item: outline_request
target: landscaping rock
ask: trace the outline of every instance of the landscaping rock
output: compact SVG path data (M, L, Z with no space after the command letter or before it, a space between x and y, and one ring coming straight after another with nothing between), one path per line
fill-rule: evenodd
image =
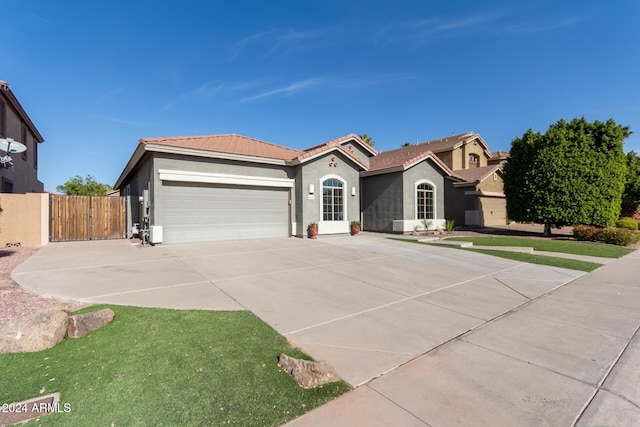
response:
M72 338L78 338L104 326L112 321L115 315L115 314L110 308L105 308L105 309L83 314L69 316L68 320L67 335Z
M25 317L16 319L4 325L0 330L0 353L10 353L33 352L44 350L52 347L64 339L67 329L69 312L59 309L47 309Z
M290 357L285 354L279 355L279 366L293 377L298 384L304 388L313 388L331 382L339 381L340 379L335 369L325 362L314 362Z

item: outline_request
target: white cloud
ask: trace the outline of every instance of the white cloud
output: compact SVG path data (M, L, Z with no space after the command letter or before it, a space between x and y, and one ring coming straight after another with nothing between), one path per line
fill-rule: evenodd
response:
M310 50L329 44L329 39L332 34L336 34L338 27L323 28L309 29L300 31L291 29L272 29L253 34L231 45L232 59L236 59L246 53L264 59L277 54L284 54L294 52Z
M436 36L440 37L445 36L455 36L485 29L488 24L497 20L502 15L494 13L488 13L454 19L434 18L419 20L400 22L381 28L377 34L378 40L384 44L389 43L403 43L411 45L420 45L432 41Z
M243 99L243 101L248 101L266 98L278 95L286 96L290 96L294 94L308 89L320 85L324 79L316 78L311 78L309 79L303 80L292 83L288 85L254 95Z
M183 102L187 102L193 99L206 100L222 92L234 92L247 90L260 84L260 80L256 80L249 82L208 82L203 84L196 88L180 94L169 100L162 110L165 111L171 110L175 105Z

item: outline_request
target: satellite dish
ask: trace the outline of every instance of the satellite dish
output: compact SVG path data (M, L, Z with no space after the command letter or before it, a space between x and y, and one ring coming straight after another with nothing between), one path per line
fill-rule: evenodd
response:
M0 138L0 150L7 152L7 155L0 157L0 166L5 167L13 166L12 159L9 154L17 153L21 153L26 151L27 147L23 144L10 138Z
M8 154L21 153L26 151L27 147L23 144L10 138L0 138L0 150L7 152Z

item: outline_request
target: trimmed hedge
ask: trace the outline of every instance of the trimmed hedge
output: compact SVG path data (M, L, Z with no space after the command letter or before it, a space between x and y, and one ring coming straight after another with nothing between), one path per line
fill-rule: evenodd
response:
M602 229L592 226L578 225L573 227L573 236L576 240L600 242L622 246L627 246L636 243L640 241L640 233L632 231L626 228L622 228L610 227Z

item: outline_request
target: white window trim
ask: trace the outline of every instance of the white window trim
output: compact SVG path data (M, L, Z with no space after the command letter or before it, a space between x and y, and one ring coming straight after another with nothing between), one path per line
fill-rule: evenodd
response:
M348 207L347 186L347 181L340 176L333 174L323 176L319 180L319 196L320 200L319 207L319 234L326 234L349 233ZM335 179L339 181L343 184L343 221L327 221L323 220L323 206L324 202L323 193L323 182L329 179Z
M418 205L417 194L418 186L422 184L429 184L433 189L432 196L433 194L433 218L428 220L433 222L435 224L438 219L437 210L437 187L431 180L423 179L416 182L414 186L414 219L418 221L422 221L422 219L418 219Z

